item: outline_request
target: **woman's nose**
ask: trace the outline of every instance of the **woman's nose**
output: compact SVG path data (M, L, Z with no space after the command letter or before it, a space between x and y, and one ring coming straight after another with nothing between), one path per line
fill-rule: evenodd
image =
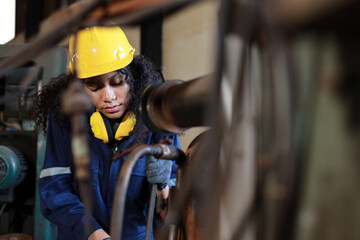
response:
M114 89L110 86L106 86L104 89L104 101L112 101L116 99L116 95Z

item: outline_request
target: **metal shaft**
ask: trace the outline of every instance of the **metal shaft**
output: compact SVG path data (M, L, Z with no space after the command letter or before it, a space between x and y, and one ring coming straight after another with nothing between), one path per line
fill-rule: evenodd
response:
M211 77L205 77L186 82L179 80L174 80L166 81L161 84L151 86L145 92L142 99L141 113L147 126L154 131L167 134L170 133L180 133L191 127L198 126L202 126L206 125L205 112L210 101L210 95Z

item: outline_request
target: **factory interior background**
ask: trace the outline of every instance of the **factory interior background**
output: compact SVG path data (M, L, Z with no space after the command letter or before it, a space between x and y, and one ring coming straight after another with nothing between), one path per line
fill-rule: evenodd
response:
M186 151L192 140L204 131L213 130L196 157L200 159L196 168L188 172L201 175L200 180L190 176L184 187L192 190L192 195L180 188L178 192L186 194L182 199L197 198L195 181L200 181L207 186L204 196L199 198L208 207L200 239L301 240L351 240L360 239L360 193L358 189L360 166L359 158L360 140L360 33L358 26L360 15L360 4L354 0L324 0L315 2L308 0L249 0L211 0L173 1L179 5L168 11L171 1L148 1L136 0L142 8L126 10L111 18L114 22L125 23L145 9L154 14L121 26L138 54L144 54L161 67L166 80L181 80L194 85L194 91L202 101L203 115L193 117L202 119L202 124L190 125L180 133L181 149ZM68 35L52 43L44 59L35 53L14 69L9 69L6 60L28 46L49 35L61 22L61 16L75 0L5 0L12 4L14 15L2 20L1 29L9 28L13 35L3 41L0 46L0 146L12 146L17 156L10 156L0 149L0 237L11 234L21 239L55 239L57 229L41 216L37 193L37 182L44 158L44 136L33 134L33 123L29 119L29 108L33 95L52 78L66 71L68 62L67 52L70 30ZM24 89L23 80L36 66L37 61L41 63L41 70ZM22 169L17 175L7 172L6 166L16 157ZM200 174L205 165L210 169L205 178ZM3 17L7 11L5 7L0 7ZM189 235L178 239L197 239ZM201 86L195 84L201 80Z

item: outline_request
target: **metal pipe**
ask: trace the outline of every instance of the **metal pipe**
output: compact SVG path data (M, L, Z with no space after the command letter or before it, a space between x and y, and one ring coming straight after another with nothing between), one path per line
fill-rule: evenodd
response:
M25 63L34 57L58 44L63 38L76 31L80 27L88 27L99 24L104 25L110 25L105 21L111 20L118 25L125 25L138 24L149 18L158 14L170 13L197 1L191 0L179 0L175 1L157 0L140 0L134 1L112 0L107 1L99 0L89 0L87 1L80 1L63 10L59 10L53 13L55 26L50 30L43 34L38 34L25 46L20 49L12 55L1 61L0 66L0 76L4 75L11 70Z
M75 26L89 13L99 5L101 4L102 0L92 0L88 1L83 1L79 3L79 7L75 13L71 14L57 25L50 31L44 35L38 35L28 44L20 49L11 56L1 61L0 66L0 76L17 67L22 65L35 56L52 47L59 42L66 36L76 30Z
M114 206L112 212L110 231L111 238L116 240L121 239L122 235L123 219L125 202L128 185L132 171L138 159L144 155L153 155L157 158L165 159L170 160L174 160L178 159L185 158L185 154L179 149L177 147L163 144L158 144L154 145L140 145L135 147L130 153L127 157L121 169L116 187L114 199Z
M156 198L157 184L153 184L151 190L149 208L148 212L147 225L145 237L145 240L150 240L151 238L152 226L154 213L155 207Z
M211 77L207 76L186 82L179 80L174 80L166 81L163 83L157 83L147 88L142 97L141 109L141 114L147 126L152 130L161 134L180 133L191 127L207 125L205 119L205 112L211 98L210 90L211 82L210 83Z
M76 170L75 174L79 184L80 199L85 204L85 215L86 219L85 228L86 233L90 235L90 216L92 205L92 199L89 185L90 185L91 180L89 172L90 159L89 155L88 136L86 128L85 130L86 122L86 113L91 109L91 104L87 95L80 82L77 80L69 85L68 89L64 93L62 100L63 112L71 116L72 136L72 147L73 159Z
M117 0L113 0L110 2L108 2L102 6L96 9L86 18L84 22L84 26L103 25L109 25L109 19L114 23L120 26L127 25L137 25L145 22L151 18L155 16L164 15L170 14L191 4L198 2L200 0L174 0L170 1L166 0L135 0L129 1Z

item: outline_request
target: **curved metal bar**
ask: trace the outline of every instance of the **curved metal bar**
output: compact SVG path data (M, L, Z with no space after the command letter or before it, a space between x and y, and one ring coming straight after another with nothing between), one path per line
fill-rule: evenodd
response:
M159 155L161 154L161 148L148 145L141 145L136 147L135 147L133 151L129 154L124 163L121 169L118 180L114 198L114 206L112 212L110 230L112 239L121 239L122 235L123 220L124 212L123 210L125 205L125 199L126 194L131 173L138 159L142 156L146 154Z
M139 145L134 148L127 157L121 169L118 180L115 192L114 201L114 206L112 211L110 231L111 238L116 240L121 239L121 235L122 231L123 223L124 210L126 194L131 173L138 159L142 156L147 154L149 155L153 155L158 158L172 160L177 160L185 158L185 154L179 149L177 147L163 144L157 144L155 145Z
M148 214L147 225L145 237L145 240L150 240L151 238L152 229L151 225L152 225L155 208L156 196L157 188L157 184L153 184L152 187L151 191L149 207Z

